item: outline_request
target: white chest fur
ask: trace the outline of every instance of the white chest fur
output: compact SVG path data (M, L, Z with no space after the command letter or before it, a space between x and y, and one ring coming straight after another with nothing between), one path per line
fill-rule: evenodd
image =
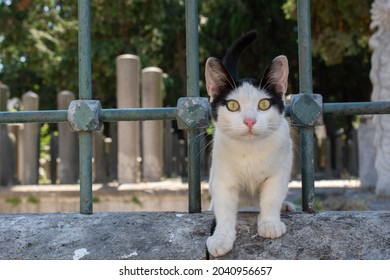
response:
M288 122L284 118L279 128L274 134L264 138L258 138L250 140L239 140L226 137L217 128L215 132L214 141L211 176L213 177L215 173L223 174L220 176L226 178L224 183L231 185L225 187L231 187L238 188L252 192L256 190L267 178L285 170L286 174L290 172L292 158L291 143L289 132Z

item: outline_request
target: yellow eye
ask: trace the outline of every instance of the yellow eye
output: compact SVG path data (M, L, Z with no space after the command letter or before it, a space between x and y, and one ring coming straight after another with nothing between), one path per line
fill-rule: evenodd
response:
M230 111L234 112L239 110L240 108L240 107L239 103L235 100L228 100L226 104L227 107L229 111Z
M271 107L271 103L269 99L261 99L258 104L258 107L259 109L264 111L269 109Z

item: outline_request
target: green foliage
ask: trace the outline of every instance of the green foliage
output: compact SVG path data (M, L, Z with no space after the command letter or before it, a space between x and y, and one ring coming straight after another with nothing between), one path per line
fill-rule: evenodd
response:
M4 66L0 77L10 86L13 95L20 96L29 89L40 93L41 105L42 109L48 108L55 104L55 90L56 86L64 86L72 83L75 79L70 79L69 73L75 73L70 68L69 60L73 60L75 66L77 62L77 55L67 56L66 54L76 46L77 42L77 37L71 36L77 32L77 22L73 20L68 19L62 15L63 10L59 9L59 1L42 0L38 1L18 0L13 0L10 5L5 4L3 0L0 6L0 26L7 27L1 29L0 34L3 38L0 44L0 61Z
M42 125L40 129L40 158L46 159L49 160L50 141L51 139L49 128L49 125L46 123Z
M149 0L133 0L121 1L95 0L91 3L93 97L102 101L104 107L116 107L115 90L115 56L125 53L140 55L142 67L155 66L162 68L167 75L165 81L166 94L165 105L175 106L177 98L186 94L185 43L185 20L184 1L176 0L153 1ZM40 93L41 109L56 109L55 93L66 89L78 93L77 28L77 1L45 0L13 0L10 6L0 2L0 26L8 26L0 31L2 39L0 43L0 59L4 67L0 74L0 78L10 86L12 95L20 96L24 91L31 90ZM287 30L293 35L294 23L286 22L280 8L283 1L214 1L200 1L199 13L201 22L199 46L201 66L210 54L221 57L227 46L242 33L255 28L259 30L261 41L243 59L241 71L243 75L253 73L253 69L257 69L256 75L260 76L266 63L281 52L296 57L294 37L287 38L283 32L274 32L275 29ZM273 43L278 40L284 43Z
M126 197L123 201L125 203L135 204L136 205L142 207L143 205L142 201L135 195L133 195L129 198L130 197Z
M10 204L14 207L20 204L22 201L20 197L7 197L6 199L6 203Z
M28 203L33 204L38 204L40 201L38 197L31 195L30 195L27 200Z
M42 184L49 183L49 180L48 175L46 169L42 165L50 161L50 143L51 139L50 128L49 124L45 123L41 125L40 130L40 135L39 144L40 152L39 150L40 156L40 165L41 165L39 169L39 183Z
M296 40L297 36L296 23L292 21L286 21L281 7L284 2L283 0L273 1L229 1L218 0L214 1L200 1L200 23L204 22L200 27L200 51L201 73L205 72L203 66L206 59L210 56L222 58L226 50L232 42L244 33L255 28L259 35L257 40L247 50L241 58L239 66L239 75L242 77L246 76L256 78L261 77L266 67L274 57L281 54L285 54L289 59L291 73L297 73L298 67L297 49ZM297 90L297 76L292 75L290 81L291 90Z
M348 102L369 101L371 93L371 83L369 79L370 63L370 51L368 45L368 40L371 33L369 29L370 19L370 7L373 0L362 0L358 1L352 0L310 0L311 8L311 26L313 61L313 87L315 92L322 94L325 102ZM347 130L351 129L356 122L354 117L338 118L334 118L326 116L324 119L329 137L333 135L341 126ZM282 7L286 18L295 22L297 19L297 0L286 0Z
M18 96L28 90L33 90L39 93L42 105L40 109L56 109L56 93L66 89L78 93L77 1L45 0L13 0L9 6L0 1L0 26L8 26L0 31L0 61L3 65L0 75L0 79L10 86L12 94ZM132 53L141 57L142 67L151 66L157 66L163 68L169 74L177 70L177 61L184 62L184 6L181 2L172 0L158 1L147 0L141 1L117 1L95 0L91 2L93 97L102 100L103 105L115 108L115 60L116 56L125 53ZM174 61L175 52L183 55L181 59ZM169 63L163 63L167 56Z
M370 9L372 0L361 0L357 2L356 0L336 0L332 1L326 0L312 0L311 5L312 44L314 54L319 56L324 60L326 64L331 65L342 63L345 57L359 55L368 48L368 40L371 33L369 29L370 21ZM283 7L287 19L297 19L296 10L296 0L286 0Z
M322 200L322 199L317 196L314 199L314 209L317 211L322 211L327 210L324 208L324 204ZM302 205L302 199L299 198L299 199L294 200L294 205Z

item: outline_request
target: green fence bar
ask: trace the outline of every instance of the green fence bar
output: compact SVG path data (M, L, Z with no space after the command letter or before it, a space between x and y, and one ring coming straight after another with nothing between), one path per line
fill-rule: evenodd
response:
M165 107L163 108L133 108L111 109L102 109L99 116L102 122L133 121L164 120L175 120L177 116L177 107ZM390 101L382 101L380 102L356 102L324 103L323 106L323 114L326 115L341 116L364 115L386 114L390 114ZM0 111L0 123L56 123L67 122L67 110L43 110L39 111L18 111L16 112ZM290 116L290 105L286 105L285 112L286 116Z
M199 63L198 40L198 0L187 0L185 3L186 31L186 58L187 80L187 97L195 97L199 96ZM194 213L201 212L200 168L200 146L199 131L196 129L190 129L188 132L188 165L189 187L189 212Z
M90 0L78 0L78 21L79 27L78 35L79 57L79 99L92 99L91 80L91 33ZM85 214L92 214L93 211L92 206L92 132L79 132L80 154L80 213Z
M390 102L386 101L381 102L364 102L342 103L327 103L323 104L323 114L342 116L360 115L383 114L390 114Z
M163 108L134 108L112 109L103 109L100 114L100 120L104 122L129 121L135 121L158 120L175 120L176 118L177 111L176 107L167 107Z
M297 0L298 18L298 39L299 69L300 93L312 94L312 74L311 41L310 12L310 0ZM314 144L314 127L302 127L300 130L302 177L302 205L303 211L310 212L314 212Z
M131 121L163 120L175 120L176 118L177 111L176 107L166 107L164 108L134 108L112 109L102 109L99 116L100 120L104 122ZM0 123L56 123L67 122L67 110L43 110L41 111L36 111L0 112Z
M29 111L7 112L0 112L0 123L36 123L34 122L42 123L46 122L47 123L54 123L67 122L67 110L47 110L45 111Z
M79 175L80 179L80 214L93 214L92 187L92 132L79 132L79 138L80 160L80 171Z
M386 114L390 114L390 101L382 101L380 102L353 102L327 103L323 103L323 114L326 115L341 116L364 115ZM290 116L290 105L286 105L285 112L285 116Z

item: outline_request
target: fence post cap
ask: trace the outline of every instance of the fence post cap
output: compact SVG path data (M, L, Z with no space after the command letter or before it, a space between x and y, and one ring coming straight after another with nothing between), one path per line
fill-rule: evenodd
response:
M38 94L32 91L26 91L28 92L24 93L22 97L27 97L38 98Z
M64 91L61 91L57 94L59 95L70 96L74 96L75 95L72 91L66 90L62 90Z
M123 59L138 60L139 60L139 57L135 55L131 54L124 54L117 56L116 60L117 59L118 60Z
M202 97L183 97L178 100L177 107L177 120L179 129L190 129L203 128L209 126L209 112L210 110L209 105L208 98Z
M142 73L149 72L163 73L162 69L157 67L147 67L143 69L142 68Z
M322 96L319 94L315 94L302 93L298 94L293 94L291 101L290 110L291 124L294 126L317 126L323 124L323 119Z
M3 84L0 80L0 90L9 90L9 87L5 84Z
M100 101L96 100L74 100L70 102L67 115L68 117L68 122L69 122L73 130L77 132L84 131L91 131L100 130L102 126L102 123L99 118L99 115L102 107Z

